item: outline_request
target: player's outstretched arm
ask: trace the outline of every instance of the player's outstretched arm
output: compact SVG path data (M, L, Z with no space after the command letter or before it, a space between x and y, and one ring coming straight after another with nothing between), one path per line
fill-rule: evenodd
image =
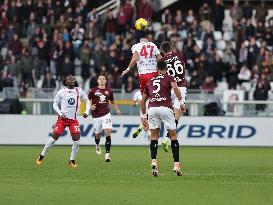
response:
M181 93L178 87L176 82L172 82L171 85L174 92L180 103L180 107L183 113L184 112L186 111L185 103L183 101Z
M128 67L127 68L127 69L122 72L121 77L122 77L128 73L136 63L138 60L139 59L138 54L137 52L134 52L133 56L130 62Z

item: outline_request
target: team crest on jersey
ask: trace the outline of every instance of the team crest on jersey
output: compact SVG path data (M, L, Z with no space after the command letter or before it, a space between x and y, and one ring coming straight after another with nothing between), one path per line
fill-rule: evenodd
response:
M104 102L106 100L106 96L101 93L100 91L96 91L94 95L99 97L101 102ZM104 92L107 94L106 92L109 92L107 91Z
M160 96L159 92L158 94L157 92L155 95L156 98L159 98Z
M75 103L75 99L73 98L69 98L68 101L69 106L70 105L74 105Z

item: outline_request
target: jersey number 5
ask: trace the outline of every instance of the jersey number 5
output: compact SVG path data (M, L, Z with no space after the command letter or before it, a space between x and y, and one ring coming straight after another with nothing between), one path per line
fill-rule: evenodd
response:
M148 58L152 58L152 57L154 46L149 45L145 46L147 45L143 45L140 52L140 56L144 56L146 60L147 56ZM147 51L148 49L149 53Z
M157 79L153 81L153 86L156 86L156 89L152 91L154 92L152 93L158 93L160 90L160 79Z

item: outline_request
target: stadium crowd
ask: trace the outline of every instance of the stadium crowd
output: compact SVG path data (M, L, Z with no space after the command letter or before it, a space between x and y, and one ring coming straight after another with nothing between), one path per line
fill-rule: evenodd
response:
M120 74L127 66L131 57L131 46L139 40L141 34L134 29L133 23L136 18L142 17L152 22L147 37L159 47L162 41L170 40L175 47L176 52L183 52L187 60L187 76L189 89L202 89L208 92L213 92L219 82L227 82L229 89L243 88L244 82L249 82L251 86L255 90L254 99L261 100L267 100L270 83L273 79L273 18L266 20L268 9L263 1L256 9L247 1L240 5L236 0L229 11L233 26L227 29L224 24L226 7L221 0L217 0L211 4L204 3L199 10L185 10L178 8L174 13L165 8L159 20L154 18L155 14L150 0L140 0L133 3L129 0L124 0L115 15L109 9L104 17L98 15L94 6L88 4L87 0L41 0L31 1L15 0L11 1L1 0L0 35L0 47L1 51L0 60L0 91L5 87L19 86L21 97L26 96L27 87L55 88L66 75L75 73L76 66L80 66L82 83L90 82L87 88L96 86L96 78L99 72L107 72L108 86L115 88L124 88L128 93L138 88L137 71L131 73L124 79L120 79Z

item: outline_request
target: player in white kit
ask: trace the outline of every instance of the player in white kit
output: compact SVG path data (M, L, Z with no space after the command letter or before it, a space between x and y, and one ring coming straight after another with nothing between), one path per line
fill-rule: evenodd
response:
M54 99L53 106L54 110L58 113L58 119L54 127L53 134L52 136L45 145L41 153L38 157L36 161L36 165L42 165L43 160L47 153L49 148L51 148L54 144L59 138L59 136L63 134L65 128L69 126L70 133L72 137L73 142L71 154L69 161L69 166L73 168L79 167L78 166L75 161L75 159L78 153L79 148L80 132L79 122L76 118L79 106L80 99L84 100L86 104L86 109L83 115L84 118L88 117L90 109L90 103L86 94L81 88L75 87L75 77L69 74L65 79L63 83L65 87L59 90L56 95Z
M157 75L157 69L156 71L157 61L162 58L160 54L160 52L156 45L152 42L150 42L145 38L141 38L139 43L136 44L132 46L132 52L133 56L131 60L127 69L123 71L121 77L125 75L133 68L136 63L137 67L139 76L139 81L141 94L143 94L144 88L148 80ZM132 133L134 138L138 136L142 129L147 130L149 129L143 125L140 125L136 132Z

